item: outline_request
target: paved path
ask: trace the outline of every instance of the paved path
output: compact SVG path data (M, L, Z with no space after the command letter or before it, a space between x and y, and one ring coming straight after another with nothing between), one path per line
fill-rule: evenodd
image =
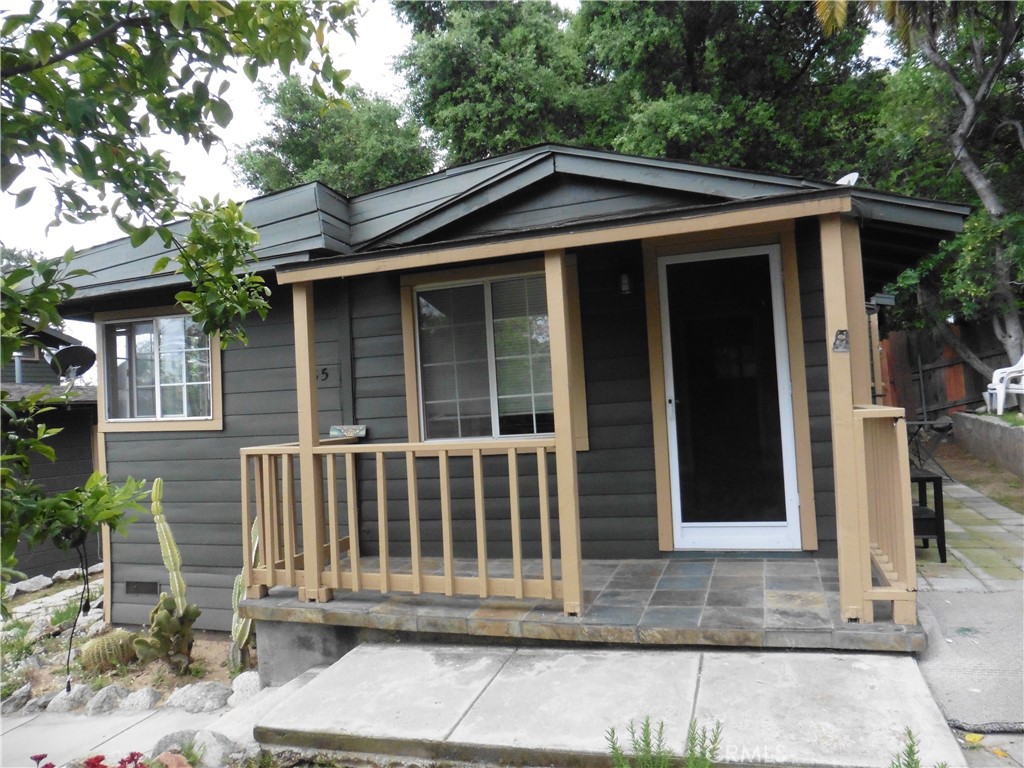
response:
M592 760L607 754L606 732L611 726L624 735L630 721L665 721L668 746L681 754L691 718L703 725L724 724L720 756L724 763L755 762L778 766L888 766L907 726L921 738L925 766L945 761L954 766L963 764L961 752L911 657L859 654L482 648L463 646L411 646L364 644L338 661L297 694L258 721L256 735L263 742L345 750L402 754L422 759L480 758L540 765Z

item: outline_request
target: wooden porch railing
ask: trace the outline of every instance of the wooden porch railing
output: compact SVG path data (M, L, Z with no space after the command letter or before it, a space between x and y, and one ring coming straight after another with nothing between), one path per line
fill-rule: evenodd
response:
M320 508L305 515L298 500L299 444L261 446L241 449L243 531L249 531L255 520L259 534L255 553L247 536L243 537L244 575L249 596L262 596L270 586L305 587L310 583L306 573L301 526L323 524L325 536L318 586L332 590L373 590L452 595L495 596L558 599L563 597L562 580L556 576L552 544L552 512L553 482L549 475L549 457L554 454L555 438L479 442L356 444L349 439L326 441L311 448ZM487 500L493 501L493 476L490 500L485 493L484 456L504 456L500 482L507 480L507 512L501 516L509 527L512 575L495 576L488 572L488 541L495 542L495 530L488 531ZM453 515L453 461L471 466L473 521L475 525L476 573L456 572ZM377 552L367 558L359 549L360 512L369 509L376 517ZM423 522L440 526L440 568L434 568L423 556ZM527 483L519 477L523 470L531 472L529 506L536 511L535 540L524 541L523 491ZM403 550L407 547L410 567L397 570L393 565L393 533L400 530ZM524 546L540 552L540 574L524 574ZM405 496L388 504L388 470L404 482ZM425 520L420 510L423 499L439 502L440 518ZM359 485L376 488L373 498L360 499Z
M902 408L868 405L855 405L854 410L858 488L858 526L863 556L868 559L862 572L862 583L855 587L864 594L861 621L873 621L873 603L880 601L892 602L893 621L898 624L916 624L916 570L906 425ZM883 584L875 586L872 582L872 569Z

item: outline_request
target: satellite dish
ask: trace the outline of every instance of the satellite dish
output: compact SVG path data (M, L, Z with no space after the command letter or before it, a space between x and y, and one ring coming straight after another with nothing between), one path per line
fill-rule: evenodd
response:
M854 186L859 178L859 172L852 172L842 177L835 182L837 185L850 186Z
M60 376L74 378L82 375L92 368L96 360L96 353L89 348L81 345L75 345L62 348L51 355L49 363L52 369Z

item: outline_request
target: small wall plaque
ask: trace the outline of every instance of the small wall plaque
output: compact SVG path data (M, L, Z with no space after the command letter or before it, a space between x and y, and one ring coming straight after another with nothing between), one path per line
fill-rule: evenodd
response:
M832 347L832 351L848 353L850 350L848 333L848 329L840 329L836 331Z
M347 437L364 438L366 435L367 425L335 425L330 428L329 437Z

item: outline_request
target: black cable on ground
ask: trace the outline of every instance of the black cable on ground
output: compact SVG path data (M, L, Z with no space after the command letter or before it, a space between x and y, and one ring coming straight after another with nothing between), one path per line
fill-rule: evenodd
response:
M71 683L70 664L73 641L79 617L84 614L88 613L91 607L90 600L90 586L88 576L88 560L87 551L84 544L76 544L75 549L78 554L83 580L83 588L79 598L78 610L74 617L68 640L68 647L66 659L66 681L65 692L71 694Z

